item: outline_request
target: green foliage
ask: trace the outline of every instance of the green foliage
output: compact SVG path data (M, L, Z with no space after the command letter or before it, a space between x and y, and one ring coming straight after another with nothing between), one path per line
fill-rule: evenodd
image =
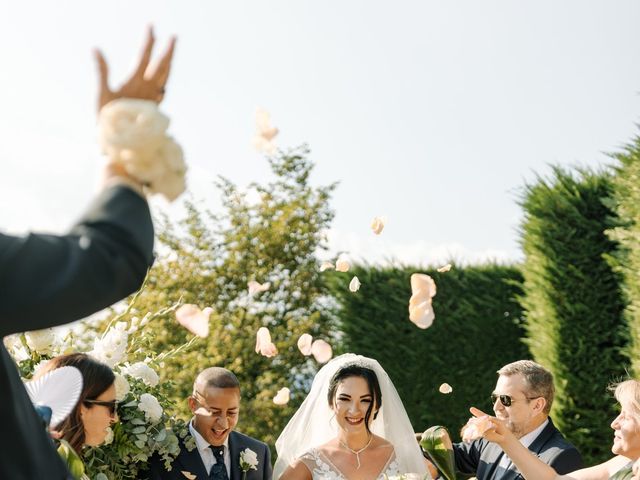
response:
M248 202L246 193L229 180L221 178L217 184L222 196L223 211L215 215L187 201L187 216L178 226L167 223L160 237L163 255L150 272L147 288L142 292L138 305L140 313L179 301L215 308L210 320L210 336L196 341L189 350L165 362L161 375L175 384L170 396L179 404L179 413L184 419L190 416L186 399L191 394L193 381L201 370L213 365L227 367L238 376L242 389L241 414L237 429L273 445L288 419L304 397L316 368L314 361L301 355L295 345L303 332L330 341L330 319L325 313L325 292L318 270L316 252L324 247L324 234L334 216L328 204L335 185L315 188L308 183L312 168L308 148L304 147L281 153L269 159L275 179L269 183L252 185L261 198L257 203ZM154 331L155 344L149 347L160 352L181 344L192 335L177 325L174 315L168 315L146 326ZM256 331L263 326L268 327L279 352L275 358L266 358L255 353ZM292 389L292 399L288 406L274 406L272 399L278 390L286 386ZM247 292L247 283L252 280L271 283L269 289L252 297Z
M342 342L346 350L376 358L390 375L403 401L415 430L420 432L430 425L444 425L452 432L458 432L470 415L467 408L472 405L491 411L490 395L497 378L496 371L506 363L528 357L528 350L520 339L524 333L520 325L521 310L514 297L520 293L521 276L515 267L488 265L453 269L445 274L419 268L399 268L357 267L346 273L330 272L328 281L339 305L340 329L344 335ZM411 294L410 275L416 272L428 273L437 283L437 295L432 299L436 316L432 326L423 331L409 321L408 305ZM357 293L351 293L346 286L354 273L363 284ZM446 382L453 386L453 392L447 395L439 393L439 386Z
M549 180L540 179L533 185L527 186L522 200L525 216L521 234L526 259L523 267L524 283L523 305L529 346L536 360L551 370L555 377L556 393L552 414L557 426L580 450L587 465L599 462L610 456L611 433L608 421L616 416L615 403L606 389L610 382L624 375L628 360L623 350L629 340L622 314L623 304L621 296L619 276L615 274L605 258L617 247L604 233L613 212L601 201L611 194L611 179L608 173L581 171L575 176L557 167Z
M632 373L635 378L640 378L640 277L638 273L640 269L640 137L638 137L621 152L613 156L619 161L613 179L613 195L608 204L615 212L617 216L615 223L616 227L608 231L611 239L618 242L618 248L612 260L616 272L620 272L624 279L623 284L623 291L626 303L625 316L630 332L629 355Z

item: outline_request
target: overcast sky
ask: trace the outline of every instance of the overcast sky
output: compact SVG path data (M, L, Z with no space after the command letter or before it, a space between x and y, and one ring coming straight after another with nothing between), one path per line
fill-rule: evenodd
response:
M472 262L489 258L520 260L517 229L522 214L517 202L523 184L549 172L549 164L601 166L611 162L605 153L616 151L636 134L640 110L640 1L478 1L334 1L113 1L102 3L82 1L2 2L0 21L0 224L5 231L20 233L31 229L63 232L81 212L95 188L101 163L95 139L95 68L90 49L100 45L110 63L113 82L125 77L137 59L146 25L153 22L161 48L172 33L179 36L174 65L163 110L172 118L171 130L188 155L190 193L215 211L218 200L211 183L219 173L241 185L268 179L268 164L251 146L256 107L266 108L281 133L276 141L283 147L309 143L316 167L312 180L317 185L340 181L332 203L337 213L330 236L332 248L375 263L389 257L412 263L442 262L449 257ZM385 214L389 223L381 236L375 237L368 228L372 217ZM155 207L178 215L180 208L153 201Z

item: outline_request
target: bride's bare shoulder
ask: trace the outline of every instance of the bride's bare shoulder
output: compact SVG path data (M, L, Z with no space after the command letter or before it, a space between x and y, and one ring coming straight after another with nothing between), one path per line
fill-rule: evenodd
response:
M389 441L382 437L373 434L373 438L371 442L371 447L373 448L377 448L386 449L393 448L393 446Z

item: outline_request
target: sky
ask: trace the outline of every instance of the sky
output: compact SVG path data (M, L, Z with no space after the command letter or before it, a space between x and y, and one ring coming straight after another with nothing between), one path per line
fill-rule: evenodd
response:
M95 114L97 76L91 49L100 46L110 65L112 86L125 78L136 64L147 24L154 24L159 52L172 34L179 37L163 110L171 119L170 133L183 145L188 165L189 196L210 210L220 208L213 182L221 174L240 186L270 180L268 163L251 145L256 107L265 108L280 131L276 144L283 148L309 143L315 167L311 181L316 185L340 182L331 203L337 214L328 235L332 254L346 250L353 259L371 263L436 264L452 259L464 263L522 260L517 231L523 215L518 203L524 185L550 173L550 165L602 167L612 162L607 156L635 137L640 116L640 3L634 0L410 1L347 0L213 1L112 1L104 3L70 0L57 2L0 0L0 167L0 225L4 232L21 234L30 230L64 232L81 213L97 187L102 159L97 148ZM152 208L179 218L182 206L154 199ZM370 224L374 216L386 216L387 224L380 237L371 233Z

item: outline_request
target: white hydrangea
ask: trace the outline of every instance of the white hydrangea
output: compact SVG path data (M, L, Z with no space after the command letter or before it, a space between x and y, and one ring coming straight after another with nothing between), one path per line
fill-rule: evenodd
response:
M159 381L159 377L157 373L150 367L146 363L142 362L138 362L131 365L127 365L123 366L120 370L122 374L131 376L131 377L140 379L146 384L153 387L158 385Z
M10 335L4 338L4 344L7 349L11 354L16 362L20 362L26 360L30 358L29 352L22 342L19 335Z
M140 396L140 401L138 404L138 409L145 413L145 417L150 420L154 423L158 422L161 418L163 412L163 408L159 403L156 397L147 393L145 393Z
M114 383L116 392L116 401L122 401L130 391L130 387L129 383L124 376L114 371L115 379Z
M93 350L87 353L97 360L110 366L111 368L125 360L128 341L127 322L118 322L112 327L111 327L103 337L95 340Z
M55 331L51 328L47 328L41 330L33 331L25 333L25 339L28 346L31 350L43 354L51 354L56 341Z

